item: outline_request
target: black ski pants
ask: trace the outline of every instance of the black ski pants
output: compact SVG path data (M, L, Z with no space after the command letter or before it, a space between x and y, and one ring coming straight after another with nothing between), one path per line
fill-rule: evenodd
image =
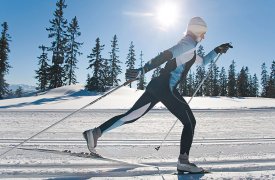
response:
M172 92L167 88L163 89L147 90L144 93L137 101L132 108L125 113L114 117L110 119L101 125L99 127L103 134L108 131L112 129L120 126L124 124L131 123L135 121L147 113L151 109L153 108L156 103L161 102L166 106L168 110L180 120L184 126L182 132L181 136L180 149L180 154L188 153L188 156L192 144L196 122L195 118L189 106L182 96L179 93L176 89ZM150 88L150 84L147 86Z

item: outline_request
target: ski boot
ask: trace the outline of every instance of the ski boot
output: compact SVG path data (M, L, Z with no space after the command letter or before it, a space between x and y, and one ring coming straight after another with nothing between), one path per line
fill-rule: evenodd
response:
M189 160L188 156L185 152L185 154L181 154L179 157L177 164L177 168L178 174L200 174L207 173L207 171L200 167L197 167L194 163L190 163Z
M95 152L95 148L97 145L98 138L101 137L102 133L101 135L101 131L100 128L95 128L93 129L87 130L83 132L83 136L87 143L87 146L90 152L93 153Z

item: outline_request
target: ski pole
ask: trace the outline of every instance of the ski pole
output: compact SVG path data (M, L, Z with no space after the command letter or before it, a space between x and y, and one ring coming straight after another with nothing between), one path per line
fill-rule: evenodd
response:
M29 141L35 137L39 135L53 127L60 123L66 119L80 111L93 104L110 94L124 86L125 86L136 80L137 79L131 79L133 80L129 80L124 83L123 84L116 87L110 91L101 96L88 104L75 111L58 121L44 129L27 139L15 146L11 148L4 152L5 153L0 154L0 158L1 157L6 154L17 148L22 145Z
M162 145L166 140L166 139L176 124L178 120L177 118L176 120L169 130L165 137L164 138L161 142L159 146L155 148L157 151L159 150ZM192 100L194 96L195 96L197 92L200 88L206 79L209 75L210 71L208 71L208 72L201 82L198 86L197 88L190 99L187 104L189 104ZM216 59L213 64L217 64L216 63L221 55L221 52Z

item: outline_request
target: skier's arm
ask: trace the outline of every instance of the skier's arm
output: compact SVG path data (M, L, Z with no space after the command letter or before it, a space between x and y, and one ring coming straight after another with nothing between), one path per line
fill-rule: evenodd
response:
M171 59L173 56L172 52L168 50L165 50L157 56L146 63L142 68L134 69L127 69L125 75L127 80L133 80L138 79L143 75L149 71L159 66L165 62Z
M201 57L203 56L197 55L196 58L196 63L204 66L206 65L213 60L214 60L214 59L218 54L213 50L211 51L207 54L208 55Z
M173 55L171 51L167 50L164 51L157 56L146 63L143 68L144 72L145 73L146 73L151 70L159 66L165 62L171 59L172 59Z
M195 46L191 43L184 41L183 41L164 51L154 58L146 63L143 68L145 73L159 66L165 62L172 59L177 58L175 59L180 59L181 63L184 63L182 58L180 57L183 55L187 52L195 50ZM186 58L186 62L190 59Z
M224 44L220 44L222 45L218 46L207 54L206 56L202 57L198 55L197 54L196 61L198 63L204 65L206 65L213 60L214 60L214 59L219 53L224 54L222 53L226 53L229 48L233 48L233 47L230 43L226 43Z

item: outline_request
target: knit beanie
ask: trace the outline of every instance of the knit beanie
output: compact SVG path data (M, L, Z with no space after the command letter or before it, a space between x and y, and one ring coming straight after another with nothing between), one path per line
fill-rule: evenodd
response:
M193 17L189 22L187 28L187 32L189 31L195 35L196 37L200 37L199 36L207 31L207 26L205 21L200 17Z

